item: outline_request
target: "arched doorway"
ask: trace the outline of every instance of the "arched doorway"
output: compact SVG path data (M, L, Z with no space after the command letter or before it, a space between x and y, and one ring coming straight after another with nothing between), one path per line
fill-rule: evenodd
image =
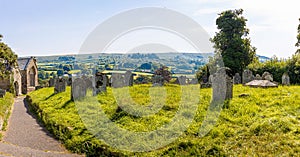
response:
M16 80L14 83L15 93L16 96L19 96L20 91L19 90L19 84Z
M35 71L34 67L32 67L29 72L29 86L33 86L34 88L35 84L35 81L36 77L35 79L36 73L36 69Z

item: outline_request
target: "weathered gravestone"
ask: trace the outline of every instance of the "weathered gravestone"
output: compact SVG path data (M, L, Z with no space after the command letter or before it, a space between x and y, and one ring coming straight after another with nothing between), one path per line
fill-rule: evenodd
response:
M57 93L65 92L66 90L66 83L65 79L61 78L57 78L55 81L55 86L54 91L55 95Z
M94 96L100 93L106 92L107 91L108 77L104 74L98 73L95 75L95 79L94 84L95 82L94 88L95 86L93 93Z
M124 87L124 83L125 77L123 74L115 73L114 72L111 76L111 86L114 88L119 88Z
M6 94L6 90L0 89L0 98L3 98Z
M273 75L268 72L264 72L262 76L262 80L267 80L272 82L273 80Z
M194 78L190 80L189 83L190 84L198 84L198 79L196 78Z
M125 71L127 72L124 74L125 81L124 79L125 83L124 81L124 86L133 86L133 82L134 78L133 80L133 75L131 71L127 70L129 71Z
M86 89L93 89L93 78L91 77L85 76L83 76L81 77L84 82L84 83L86 87Z
M158 86L163 86L164 82L164 78L160 75L153 75L152 80L153 87Z
M86 83L84 80L85 79L79 78L73 78L71 89L71 99L74 100L78 100L85 97L87 92L87 88Z
M221 68L223 69L219 69L216 73L211 76L213 76L212 79L213 99L213 101L216 102L221 102L225 100L231 99L233 96L233 81L232 77L228 76L226 73L226 72L225 68Z
M290 78L288 74L286 73L284 73L282 77L282 85L284 85L289 86L290 84Z
M234 84L241 84L242 82L242 81L241 77L239 73L236 73L234 77L234 82L233 80Z
M177 78L175 82L176 84L183 85L187 85L186 80L187 82L187 80L186 76L181 76L177 77Z
M55 80L57 79L51 78L50 77L49 83L49 87L54 87L55 85Z
M262 80L262 77L258 74L256 74L256 76L254 80Z
M243 80L242 83L245 84L252 81L253 79L254 81L254 77L252 71L251 71L247 69L245 70L244 71L242 77L243 77L242 80Z

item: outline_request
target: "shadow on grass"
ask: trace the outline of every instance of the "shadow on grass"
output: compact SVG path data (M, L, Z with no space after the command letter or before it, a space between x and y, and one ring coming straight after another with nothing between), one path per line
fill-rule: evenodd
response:
M61 108L65 108L72 102L73 102L71 99L69 100L62 105Z
M53 93L51 95L45 98L45 100L47 100L54 96L55 95L57 94Z

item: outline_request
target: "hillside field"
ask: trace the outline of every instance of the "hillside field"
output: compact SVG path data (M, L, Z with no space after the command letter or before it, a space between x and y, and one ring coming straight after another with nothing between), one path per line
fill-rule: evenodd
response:
M92 97L88 97L81 101L75 103L70 100L70 87L68 87L66 92L55 94L53 87L40 89L29 94L27 98L33 111L35 112L46 127L55 137L63 142L67 149L77 153L83 153L89 156L111 155L118 156L208 156L294 156L300 155L300 86L281 86L278 88L266 89L245 87L240 85L234 86L234 98L224 106L216 125L210 132L203 137L199 137L199 129L206 115L211 99L212 89L202 89L198 92L194 93L190 97L199 97L200 101L196 104L198 108L191 124L186 131L173 142L166 146L152 151L135 153L127 151L122 151L111 147L99 140L88 131L89 122L84 124L78 112L83 112L87 115L93 115L97 113L100 107L104 111L107 117L121 128L136 132L146 132L155 130L165 124L170 123L178 111L182 92L179 85L167 85L164 87L156 87L152 94L163 95L165 99L161 99L151 100L149 89L152 85L136 85L129 88L130 95L135 104L143 106L165 104L157 113L143 117L131 115L120 109L115 98L121 98L121 103L125 101L122 94L127 89L114 89L108 88L108 92L97 96L97 101L92 101ZM192 88L196 86L187 86L183 88ZM185 113L186 116L191 116L191 113Z

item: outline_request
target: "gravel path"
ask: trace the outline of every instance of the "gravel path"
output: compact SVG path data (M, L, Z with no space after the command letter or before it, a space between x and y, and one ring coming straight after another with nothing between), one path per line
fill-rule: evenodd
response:
M0 156L4 155L5 156L65 156L76 156L78 155L68 153L68 151L56 140L50 135L36 119L34 115L33 115L28 111L27 104L23 96L15 99L15 103L14 105L12 114L9 120L8 130L6 132L3 139L3 142L0 143Z

